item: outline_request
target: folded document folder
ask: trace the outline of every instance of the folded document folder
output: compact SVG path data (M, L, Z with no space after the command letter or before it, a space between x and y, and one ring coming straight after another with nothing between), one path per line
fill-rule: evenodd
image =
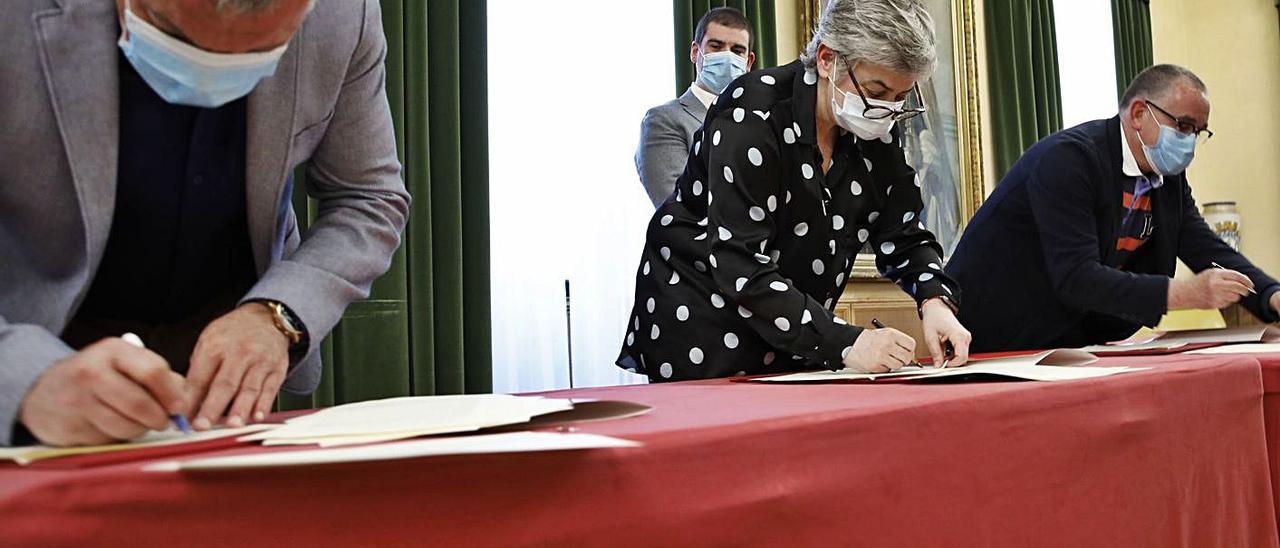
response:
M874 381L878 379L893 378L907 380L919 380L978 375L986 375L1037 381L1063 381L1106 376L1145 369L1129 367L1089 367L1099 358L1086 352L1072 349L1059 349L1032 354L998 358L975 359L963 366L951 368L907 367L890 373L864 373L852 370L804 372L778 376L757 378L751 381L778 383L813 382Z

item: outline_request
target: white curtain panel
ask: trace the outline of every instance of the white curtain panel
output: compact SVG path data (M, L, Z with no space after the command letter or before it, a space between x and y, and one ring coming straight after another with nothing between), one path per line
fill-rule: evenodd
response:
M1116 115L1117 109L1114 42L1110 0L1072 0L1054 2L1055 25L1064 127L1070 127L1092 120L1108 118Z
M663 1L632 2L488 0L489 118L494 392L507 393L570 387L569 356L572 351L574 387L644 383L645 379L614 366L631 306L645 228L653 210L639 182L633 159L644 111L673 98L672 3ZM565 279L570 281L572 300L572 350L566 320Z

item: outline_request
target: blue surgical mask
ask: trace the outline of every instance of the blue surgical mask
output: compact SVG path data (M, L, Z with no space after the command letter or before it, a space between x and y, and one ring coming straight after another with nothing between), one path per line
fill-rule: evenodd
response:
M261 80L272 75L287 46L283 45L271 51L239 54L212 53L188 44L165 33L136 16L126 2L125 27L118 44L125 56L137 72L159 96L169 103L208 108L215 108L248 95Z
M722 93L733 80L741 76L747 72L747 63L745 58L730 51L702 54L703 63L702 68L697 80L707 89L717 94Z
M1182 133L1171 127L1165 126L1157 121L1149 108L1146 111L1156 123L1159 129L1158 137L1154 146L1148 146L1143 140L1139 131L1138 136L1148 162L1156 173L1162 175L1175 175L1186 170L1194 157L1196 142L1195 135Z

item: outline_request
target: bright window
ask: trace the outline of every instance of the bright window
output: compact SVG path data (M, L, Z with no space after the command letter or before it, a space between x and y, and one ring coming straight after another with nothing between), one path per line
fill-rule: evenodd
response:
M633 158L644 111L674 97L673 16L670 2L632 2L488 0L488 60L494 392L514 392L569 387L569 328L566 321L565 281L569 280L572 298L572 357L574 386L611 385L645 381L614 366L630 310L645 228L654 210L640 185Z
M1114 43L1111 16L1110 0L1073 0L1054 2L1055 26L1064 127L1071 127L1087 121L1113 117L1117 112L1117 103Z

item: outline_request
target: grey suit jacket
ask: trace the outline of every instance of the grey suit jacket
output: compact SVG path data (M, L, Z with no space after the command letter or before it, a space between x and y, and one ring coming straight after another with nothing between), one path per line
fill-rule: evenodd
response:
M635 161L641 182L655 207L659 205L673 192L676 180L685 168L694 134L701 126L708 110L689 88L678 98L653 108L647 112L642 122L640 142L635 155Z
M272 299L286 303L307 326L312 347L290 370L283 389L296 393L310 393L319 381L321 366L316 348L352 301L366 296L374 279L387 269L407 218L410 200L400 176L390 111L384 90L386 44L377 0L320 0L290 44L274 75L260 83L248 98L246 194L249 232L259 279L245 299ZM104 251L113 215L118 150L119 104L116 43L119 33L115 0L3 0L0 9L0 127L0 445L8 445L21 400L46 368L74 352L58 338L89 288ZM293 167L306 164L307 193L318 201L321 214L300 238L286 183Z

